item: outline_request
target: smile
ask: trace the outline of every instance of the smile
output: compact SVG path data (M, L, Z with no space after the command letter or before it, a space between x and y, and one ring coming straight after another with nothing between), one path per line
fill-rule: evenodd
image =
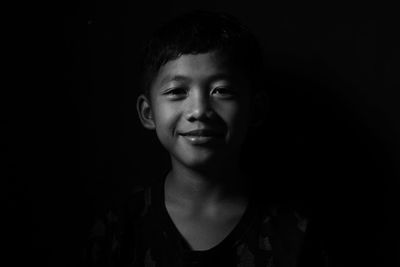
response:
M212 130L206 129L202 129L200 130L195 130L182 133L180 135L191 144L196 145L211 144L219 141L223 138L224 134L223 133Z

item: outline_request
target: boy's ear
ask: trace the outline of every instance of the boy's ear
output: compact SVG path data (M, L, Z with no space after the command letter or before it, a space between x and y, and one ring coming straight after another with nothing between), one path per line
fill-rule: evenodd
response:
M258 92L256 92L254 96L253 95L251 110L251 121L250 126L256 128L260 126L264 123L266 119L269 106L269 99L266 93L262 91Z
M146 96L142 94L138 97L136 106L139 118L142 124L146 129L150 129L151 130L155 129L155 125L152 112L151 107L149 100Z

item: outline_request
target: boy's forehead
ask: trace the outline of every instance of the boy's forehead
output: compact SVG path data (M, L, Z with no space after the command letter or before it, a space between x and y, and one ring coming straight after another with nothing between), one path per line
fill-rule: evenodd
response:
M197 78L205 78L212 77L224 79L232 78L237 75L235 68L230 64L228 62L227 58L216 52L208 52L210 53L194 54L184 54L173 60L169 61L161 67L155 79L155 83L164 83L173 80L181 80Z

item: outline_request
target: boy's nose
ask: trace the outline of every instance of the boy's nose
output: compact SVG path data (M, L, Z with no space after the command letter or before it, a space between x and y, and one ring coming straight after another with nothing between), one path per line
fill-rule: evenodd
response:
M213 115L214 112L211 104L208 95L201 93L197 93L190 97L190 101L189 101L186 115L186 119L189 121L204 120L210 119Z

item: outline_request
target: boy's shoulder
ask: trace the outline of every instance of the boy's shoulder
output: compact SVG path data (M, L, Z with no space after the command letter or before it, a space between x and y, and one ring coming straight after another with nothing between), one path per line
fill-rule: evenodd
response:
M109 255L118 255L121 249L124 245L125 236L133 236L133 233L129 232L136 227L128 227L128 225L133 226L139 223L146 213L151 203L151 196L152 186L136 186L131 189L129 193L119 200L108 204L100 214L94 218L90 228L86 250L85 258L95 266L99 263L108 261L107 257L112 257Z
M276 203L262 203L258 205L258 209L260 216L260 221L263 227L268 225L268 228L274 229L273 232L278 235L287 233L288 232L298 232L300 235L303 234L307 231L308 225L311 219L308 215L301 210L294 207L290 207Z
M104 209L94 220L94 226L92 229L92 234L99 236L105 235L111 228L115 230L124 228L124 225L140 220L140 218L144 216L146 212L149 208L151 204L151 197L153 189L153 186L147 185L137 185L132 188L127 194L122 197L117 201L112 202L107 205Z
M154 195L157 190L156 189L157 184L152 184L148 185L140 185L134 186L118 206L118 212L124 219L126 221L138 220L146 215L150 209L150 208L154 203Z
M300 201L295 203L289 203L286 201L282 201L278 199L267 197L261 193L256 191L252 191L252 199L263 221L269 221L277 225L296 225L299 230L305 232L308 223L311 219L310 213L307 208L300 203Z

